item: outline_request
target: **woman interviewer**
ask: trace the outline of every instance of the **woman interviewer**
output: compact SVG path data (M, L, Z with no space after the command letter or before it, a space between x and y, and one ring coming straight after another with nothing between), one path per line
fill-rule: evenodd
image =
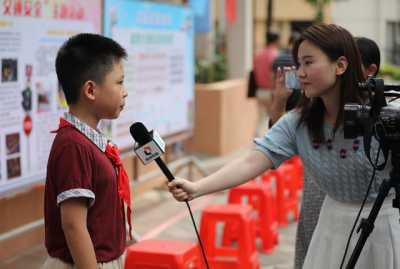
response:
M247 182L268 169L276 168L284 161L297 154L301 157L304 167L305 177L313 181L327 194L321 209L319 220L310 245L303 268L310 269L339 269L348 236L361 203L366 193L373 170L364 152L362 139L347 140L343 138L343 107L346 102L365 102L357 83L363 80L359 51L352 35L345 29L336 25L318 24L309 27L295 44L293 52L302 88L304 93L299 108L286 114L268 131L264 137L255 139L255 148L245 156L227 165L218 171L196 182L192 182L179 178L169 184L170 191L178 201L189 200L205 194L222 190ZM391 207L391 197L388 197L382 207L375 223L375 227L362 251L356 267L362 269L374 268L391 269L400 268L400 225L398 221L399 213ZM376 177L368 196L366 209L363 214L368 214L372 202L376 196L382 179L387 178L392 165L388 164L384 171L377 172ZM377 140L371 142L371 155L376 156L379 146ZM355 237L349 246L354 246L356 239Z

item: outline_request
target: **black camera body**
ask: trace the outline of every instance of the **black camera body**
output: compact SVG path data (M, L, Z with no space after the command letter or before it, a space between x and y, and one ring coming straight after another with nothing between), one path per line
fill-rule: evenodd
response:
M392 103L387 104L386 97L400 97L400 94L395 92L400 92L400 85L385 85L383 79L374 78L370 77L366 82L360 84L360 88L366 92L368 99L366 104L348 103L344 105L344 138L353 139L360 136L370 135L372 132L380 141L384 141L389 143L394 142L400 142L400 106L393 105Z

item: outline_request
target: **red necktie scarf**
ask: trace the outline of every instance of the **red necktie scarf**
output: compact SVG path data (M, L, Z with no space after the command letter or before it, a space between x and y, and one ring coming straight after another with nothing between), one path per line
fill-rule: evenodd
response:
M108 143L106 147L106 151L105 152L106 156L110 159L117 171L118 177L118 194L122 201L126 204L127 208L127 219L129 227L129 236L132 240L132 236L131 213L131 197L130 192L129 179L125 169L124 170L123 164L120 158L119 151L116 145Z
M126 217L128 222L129 228L129 236L131 240L132 238L131 212L131 197L130 192L129 179L125 169L124 170L123 164L121 160L117 146L110 143L108 143L106 147L105 154L110 160L117 171L118 179L118 194L123 203L125 203L127 207L127 215ZM58 129L51 132L56 133L61 129L67 127L75 127L70 123L61 117Z

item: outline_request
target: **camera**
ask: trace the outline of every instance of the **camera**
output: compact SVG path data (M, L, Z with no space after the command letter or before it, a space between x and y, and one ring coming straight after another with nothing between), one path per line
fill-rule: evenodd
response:
M353 139L360 136L371 135L374 131L374 135L378 137L380 141L389 142L400 142L400 106L385 102L387 97L400 97L400 85L385 85L384 81L381 79L370 77L366 82L360 83L360 89L368 96L366 104L346 103L344 106L344 138Z

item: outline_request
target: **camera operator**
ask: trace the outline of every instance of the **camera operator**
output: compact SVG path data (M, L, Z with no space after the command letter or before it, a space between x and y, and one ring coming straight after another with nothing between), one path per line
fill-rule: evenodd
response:
M358 83L364 80L359 53L353 37L348 31L337 25L315 24L306 29L294 46L293 53L303 94L298 108L282 116L274 126L263 137L255 139L255 148L243 157L227 165L218 171L196 182L191 182L184 179L177 179L169 183L170 191L178 201L190 200L203 195L232 187L247 182L268 169L276 168L284 161L298 154L302 159L306 178L315 182L326 195L321 210L318 222L311 241L303 267L307 269L339 268L340 263L351 227L366 193L373 169L365 155L361 139L345 140L343 136L343 118L344 104L352 102L364 102ZM392 208L390 196L385 202L375 223L375 227L358 261L356 268L382 268L389 269L400 268L400 226L398 222L398 212ZM376 180L372 186L367 200L366 211L378 193L378 188L382 179L387 178L392 165L388 165L385 170L377 172ZM372 157L378 152L378 142L374 139L371 144ZM355 245L353 240L351 246Z

